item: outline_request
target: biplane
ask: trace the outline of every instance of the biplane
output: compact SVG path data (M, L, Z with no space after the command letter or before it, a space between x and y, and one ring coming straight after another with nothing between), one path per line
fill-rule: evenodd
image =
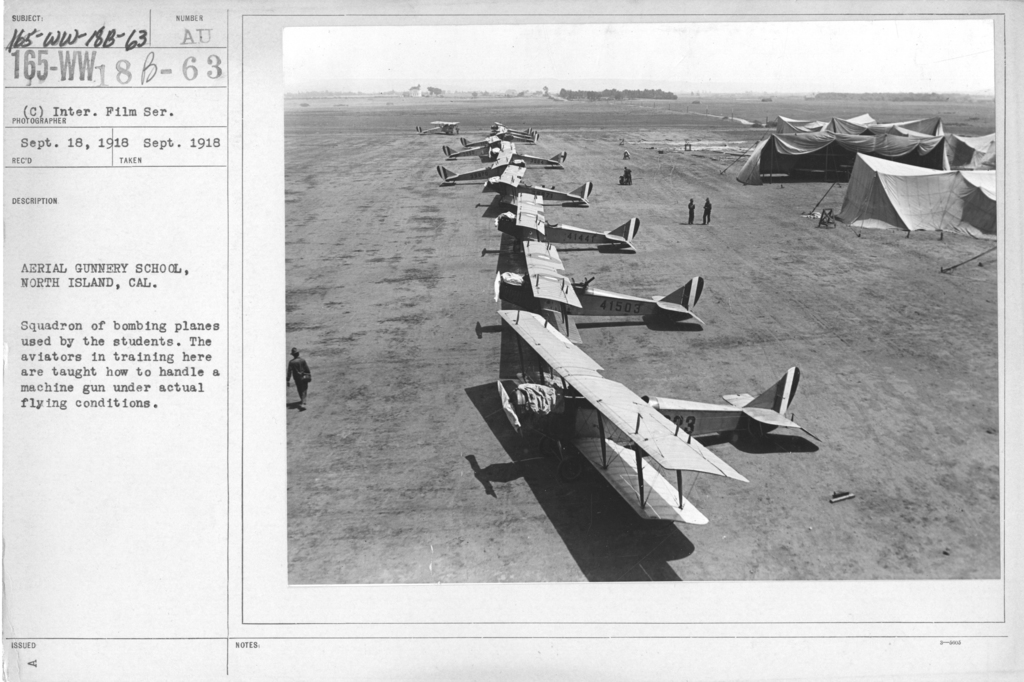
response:
M498 313L514 332L522 370L514 380L504 379L497 383L503 409L511 425L525 438L535 433L553 444L560 455L559 475L568 480L578 478L584 468L581 459L586 459L642 518L668 520L691 524L705 524L709 521L683 494L683 471L720 476L749 482L681 426L664 417L658 410L621 384L600 376L601 367L540 316L524 311L503 310ZM539 358L539 362L527 367L526 354Z
M567 204L585 207L589 206L588 199L593 187L592 183L588 182L571 192L563 192L552 188L538 187L525 184L522 181L527 165L521 158L503 166L495 165L483 170L460 174L456 174L442 166L437 166L438 175L443 179L443 185L451 185L461 181L486 179L484 190L494 192L502 196L502 203L515 205L522 195L540 196L544 199L561 201Z
M545 169L551 169L564 170L563 162L568 155L564 151L548 159L527 155L519 154L513 146L509 149L502 149L489 156L492 163L487 167L477 170L456 174L438 165L438 172L446 184L452 184L460 182L485 180L491 177L500 176L507 166L514 165L526 167L537 167Z
M492 160L503 151L508 151L510 152L514 150L514 143L502 140L496 137L489 137L481 144L467 147L461 150L456 150L445 144L442 149L446 156L446 160L451 161L466 157L479 157L482 161Z
M524 131L514 131L497 124L491 127L491 134L485 139L471 142L464 138L460 138L460 143L466 148L476 147L487 144L490 139L495 138L509 142L519 141L534 145L539 139L540 133L531 129Z
M495 299L541 315L576 344L582 342L572 317L579 316L620 316L649 317L666 322L690 322L705 323L692 311L704 289L704 279L696 276L683 286L665 296L644 298L591 287L592 278L577 283L564 274L564 267L558 252L553 244L530 240L518 240L510 235L504 238L495 278Z
M693 312L693 307L699 298L704 286L704 278L697 276L683 286L665 296L645 298L590 287L591 277L581 283L572 281L571 288L576 298L568 297L568 288L560 287L564 295L555 299L565 306L560 309L562 320L550 319L563 333L571 326L567 316L632 316L660 318L667 322L694 322L703 325L703 321ZM535 311L548 309L544 288L533 286L543 278L551 281L556 277L551 274L538 272L528 277L519 276L519 283L506 272L498 273L500 300L527 310ZM537 270L538 254L527 251L526 265L531 272ZM549 264L553 255L558 257L553 248L547 254Z
M502 135L519 136L523 138L532 138L535 140L540 137L538 132L531 128L524 130L515 130L510 128L499 122L495 122L491 127L491 131L492 135Z
M478 157L481 161L495 163L520 159L526 162L527 166L539 166L547 168L556 168L561 169L567 155L564 151L550 159L518 153L514 143L499 140L496 144L457 151L448 146L442 146L443 151L446 155L446 161L453 161L467 157Z
M563 224L547 223L543 211L543 197L524 193L511 207L515 211L505 211L495 219L495 225L499 231L524 241L532 240L560 244L590 245L614 247L626 253L636 253L633 241L640 228L640 219L635 217L615 229L603 232L599 232Z
M455 135L459 134L459 122L434 121L429 124L436 127L432 128L424 129L418 126L416 129L419 134L438 134Z

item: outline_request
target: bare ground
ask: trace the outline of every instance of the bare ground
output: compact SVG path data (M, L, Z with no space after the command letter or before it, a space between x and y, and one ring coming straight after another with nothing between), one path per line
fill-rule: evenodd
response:
M288 410L289 573L292 584L329 583L802 579L995 578L1000 573L996 254L943 275L939 270L985 250L989 244L960 236L867 231L860 237L848 228L822 229L803 216L829 188L824 182L742 187L729 163L764 132L705 117L631 107L557 103L345 101L286 108L287 345L301 347L314 372L308 411ZM523 151L548 156L567 150L566 171L528 171L527 181L570 189L594 181L591 209L548 208L548 220L608 230L635 215L642 219L636 256L561 249L569 273L603 287L640 295L667 294L698 273L708 279L697 313L709 324L701 331L593 318L580 320L583 348L614 378L641 394L718 401L723 393L760 392L796 364L803 374L793 409L797 420L823 442L783 432L761 443L712 443L713 449L750 480L749 484L705 476L693 480L688 496L711 520L705 527L642 522L594 471L572 485L558 479L553 462L524 447L502 416L495 388L503 342L492 291L496 256L480 254L500 243L492 220L481 217L491 197L474 186L440 188L435 171L452 136L416 136L412 129L437 118L461 121L465 137L482 138L492 120L542 130L540 143ZM690 197L714 203L712 226L685 226L685 206ZM619 187L623 136L632 155L633 187ZM820 205L838 210L846 187L836 186ZM853 500L830 505L835 490L855 492ZM476 160L450 162L452 169L476 168ZM694 142L694 152L680 152L683 140Z

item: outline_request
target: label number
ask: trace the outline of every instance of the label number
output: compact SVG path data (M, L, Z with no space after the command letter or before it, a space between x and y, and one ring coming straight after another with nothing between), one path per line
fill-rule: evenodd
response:
M122 59L123 60L118 60L116 64L117 74L116 78L120 84L125 85L129 84L132 79L132 75L130 71L130 62Z

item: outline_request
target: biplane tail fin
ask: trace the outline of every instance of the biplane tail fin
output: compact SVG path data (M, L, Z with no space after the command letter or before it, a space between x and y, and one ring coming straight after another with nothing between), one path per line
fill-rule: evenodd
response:
M550 162L560 165L563 164L567 157L567 153L568 152L564 151L559 154L551 158Z
M421 134L422 134L422 127L420 126L416 126L416 131Z
M446 156L451 157L455 156L456 152L450 147L446 145L445 144L442 148L443 152Z
M458 174L456 174L440 165L436 166L438 174L442 179L445 183L449 183L454 182L450 179Z
M704 286L704 277L697 276L690 280L682 287L665 296L660 300L665 302L678 304L691 311L700 299Z
M539 140L540 134L540 133L536 131L532 131L530 132L530 136L532 139L533 143L535 143Z
M623 241L630 245L640 229L640 218L634 217L622 225L615 229L604 234L614 241Z
M783 415L788 409L794 399L801 373L797 367L791 367L786 373L781 380L745 405L743 407L769 409Z
M465 137L460 137L460 142L464 148L469 148L471 145Z
M588 181L583 185L572 192L572 194L576 195L582 198L584 203L588 202L590 194L592 193L593 187L593 183Z

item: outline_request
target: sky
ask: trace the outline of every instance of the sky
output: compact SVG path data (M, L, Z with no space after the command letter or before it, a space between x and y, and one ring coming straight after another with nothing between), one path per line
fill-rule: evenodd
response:
M418 84L447 90L558 89L602 89L606 87L653 87L677 91L734 92L980 92L994 89L994 28L992 20L887 20L851 21L574 24L524 24L287 28L283 35L285 91L346 90L369 92L403 90Z

